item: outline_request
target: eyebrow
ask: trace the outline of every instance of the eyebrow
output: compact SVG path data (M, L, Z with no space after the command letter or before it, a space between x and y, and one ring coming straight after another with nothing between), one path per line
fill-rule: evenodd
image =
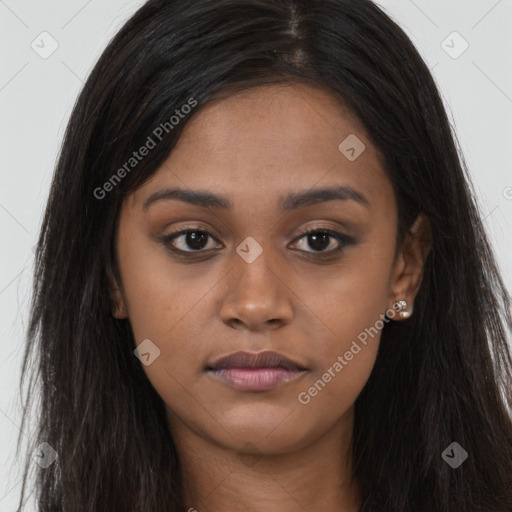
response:
M292 192L279 199L278 205L281 212L286 212L300 208L309 206L328 201L339 200L351 200L368 207L370 204L367 198L360 192L348 186L339 185L331 187L312 189L299 192ZM147 210L152 204L162 200L178 200L190 204L201 207L227 210L232 208L232 203L228 198L211 192L198 190L189 190L177 188L166 188L151 195L144 203L142 207L143 211Z

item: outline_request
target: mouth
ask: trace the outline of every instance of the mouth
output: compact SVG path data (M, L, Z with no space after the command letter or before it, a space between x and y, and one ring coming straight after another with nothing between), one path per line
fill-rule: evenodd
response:
M205 367L206 371L214 377L223 381L237 390L254 392L271 390L281 384L297 378L305 373L307 369L283 355L276 352L269 351L258 353L253 353L241 351L224 357Z

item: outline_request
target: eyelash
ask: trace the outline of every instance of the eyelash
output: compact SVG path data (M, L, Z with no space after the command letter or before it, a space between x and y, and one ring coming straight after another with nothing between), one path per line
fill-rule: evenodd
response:
M296 242L311 234L323 234L335 239L340 243L339 247L335 249L327 251L298 251L321 258L338 254L346 247L355 243L355 239L352 237L327 228L308 228L292 241ZM181 236L193 233L203 233L213 240L217 241L215 237L205 230L200 228L187 228L170 234L162 238L161 242L172 252L181 256L190 257L189 255L196 254L207 253L213 249L199 250L183 251L172 246L173 241Z

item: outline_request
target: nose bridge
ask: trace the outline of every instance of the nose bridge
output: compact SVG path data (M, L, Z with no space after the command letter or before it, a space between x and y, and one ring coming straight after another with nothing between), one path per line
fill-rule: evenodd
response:
M284 324L290 321L292 314L292 308L286 286L282 283L283 277L278 275L282 270L270 249L264 249L254 240L249 237L237 246L236 252L233 256L233 271L229 274L226 293L221 310L221 315L224 322L238 324L243 323L246 327L255 328L260 327L271 321L272 324Z
M271 262L271 249L261 250L260 254L257 254L257 249L251 246L251 241L240 244L237 250L237 254L235 266L236 277L240 284L240 292L246 290L252 294L255 292L262 292L261 297L269 293L275 285L276 275L277 271L275 261ZM241 252L245 252L249 259L245 259L245 257L240 255Z

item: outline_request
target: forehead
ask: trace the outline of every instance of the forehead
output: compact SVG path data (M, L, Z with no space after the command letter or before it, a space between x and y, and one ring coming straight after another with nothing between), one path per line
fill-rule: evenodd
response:
M355 116L330 94L321 89L302 84L278 84L261 86L214 100L208 104L186 125L177 146L200 146L203 151L215 154L219 160L233 161L231 157L242 152L244 157L257 157L259 161L268 162L265 153L271 152L271 158L288 161L295 159L305 163L318 162L319 155L327 153L332 157L332 149L338 151L338 144L352 133L357 133L362 139L366 138L363 128Z
M337 184L349 186L358 189L367 196L382 196L393 192L384 169L382 156L370 142L359 120L339 101L325 90L302 84L279 84L261 86L215 99L203 107L186 125L174 149L165 163L135 195L133 201L141 201L160 187L174 185L211 190L247 203L284 195L285 191Z

